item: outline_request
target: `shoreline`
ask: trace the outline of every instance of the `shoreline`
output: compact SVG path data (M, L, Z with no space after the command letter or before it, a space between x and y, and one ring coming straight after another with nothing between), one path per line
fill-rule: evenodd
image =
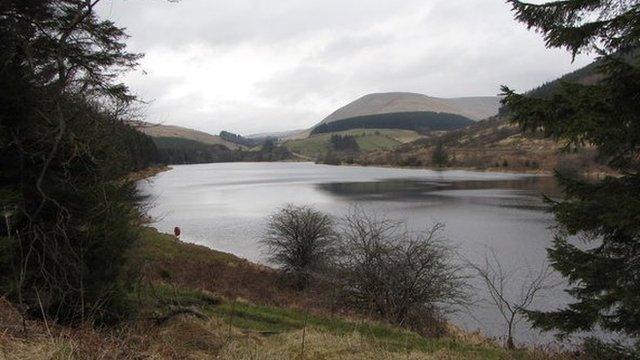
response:
M160 173L172 170L172 165L160 165L158 166L154 166L150 167L128 174L125 179L132 182L138 182L136 181L146 180Z

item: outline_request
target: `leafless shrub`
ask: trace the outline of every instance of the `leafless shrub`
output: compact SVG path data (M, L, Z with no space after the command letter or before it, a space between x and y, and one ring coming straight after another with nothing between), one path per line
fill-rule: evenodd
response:
M336 238L331 217L308 206L300 206L288 205L269 217L267 225L267 231L261 242L264 246L270 261L280 266L284 274L292 277L296 286L300 289L307 287L314 273L322 272L335 253Z
M444 224L435 224L423 232L409 232L403 223L368 214L360 208L356 208L343 218L340 234L341 238L341 249L338 265L339 276L346 301L361 311L368 311L397 324L415 326L424 325L425 318L435 320L446 310L451 309L450 305L465 303L467 298L465 279L461 272L462 268L453 261L453 250L442 233Z
M497 308L504 320L506 331L506 348L514 349L514 341L513 332L514 328L523 318L524 312L542 292L549 290L557 286L549 281L553 272L550 266L546 265L538 269L526 268L527 274L521 281L519 288L516 285L515 275L521 273L523 269L505 269L493 249L489 254L485 255L484 264L476 264L469 262L470 267L475 271L486 286L489 294L489 302ZM514 292L507 289L518 288L519 290Z

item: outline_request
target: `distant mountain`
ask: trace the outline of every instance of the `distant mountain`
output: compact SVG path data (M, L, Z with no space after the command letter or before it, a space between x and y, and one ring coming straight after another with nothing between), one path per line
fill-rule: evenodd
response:
M140 131L154 138L179 138L196 141L197 142L210 145L222 145L230 149L239 149L243 146L223 139L219 136L214 135L204 132L187 128L171 125L164 125L145 122L132 122L131 124L137 128Z
M308 132L308 129L299 129L295 130L284 131L274 132L270 132L251 134L244 137L247 138L252 139L259 138L272 138L283 139L293 137L297 135L302 134Z
M277 140L277 138L267 137L261 137L251 138L242 136L238 134L233 133L226 131L220 131L219 137L227 141L250 148L262 145L269 139L273 140Z
M394 92L390 93L377 93L366 95L338 109L320 122L322 124L350 118L372 115L414 112L426 112L445 113L463 116L473 120L479 120L496 115L500 105L498 97L487 97L443 98L430 97L422 94L405 92Z
M566 152L562 150L564 145L544 136L542 132L524 132L516 125L510 122L508 112L505 108L500 114L474 123L469 126L453 131L424 136L415 140L392 147L373 149L369 151L343 157L339 162L367 165L393 165L423 167L443 166L435 163L434 152L438 149L445 152L446 161L445 165L449 167L537 172L558 170L567 173L605 173L611 170L601 163L595 148L588 145L578 151ZM563 81L583 84L593 84L599 80L598 63L595 62L527 92L527 95L542 98L552 97ZM458 105L458 111L472 102L467 100ZM456 107L454 102L448 101L446 105ZM477 106L485 103L481 101L472 106ZM440 107L442 102L436 102ZM421 96L414 96L415 100Z

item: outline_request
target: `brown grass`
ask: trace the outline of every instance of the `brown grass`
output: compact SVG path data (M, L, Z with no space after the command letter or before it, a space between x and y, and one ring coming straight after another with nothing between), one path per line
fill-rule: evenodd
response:
M226 254L200 246L177 241L174 237L145 227L139 242L130 250L127 273L141 272L139 294L139 317L116 328L101 329L90 326L71 328L23 318L11 303L0 298L0 359L284 359L549 359L563 357L542 352L506 352L479 334L469 334L452 327L445 338L429 339L412 332L353 316L330 316L335 308L327 300L328 289L317 288L307 293L299 293L281 283L275 271ZM193 311L170 317L171 311L176 305ZM238 320L232 321L226 311L236 305ZM303 333L305 340L304 354L302 350ZM299 309L309 309L309 315ZM274 331L262 331L265 327ZM237 303L230 300L240 298Z
M331 290L328 285L318 284L305 292L300 292L289 286L283 281L276 270L241 259L230 254L213 251L203 246L179 242L172 236L158 233L155 229L146 228L144 239L132 252L130 270L135 271L140 270L145 283L166 283L182 288L203 290L228 299L239 298L255 304L300 309L309 309L314 313L333 314L338 313L349 314L348 310L335 308Z

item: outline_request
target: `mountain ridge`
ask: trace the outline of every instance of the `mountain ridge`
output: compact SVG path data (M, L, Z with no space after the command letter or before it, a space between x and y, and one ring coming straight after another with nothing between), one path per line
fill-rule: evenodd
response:
M225 140L219 136L210 134L206 132L174 125L169 125L157 124L141 121L135 121L130 124L140 131L154 138L181 138L196 141L200 143L211 145L222 145L230 149L242 149L241 145Z
M439 98L411 92L388 92L386 93L373 93L365 95L336 110L323 119L318 125L355 117L383 114L413 112L425 112L446 113L464 116L476 121L496 115L499 109L499 97L495 96L462 97L456 98Z

